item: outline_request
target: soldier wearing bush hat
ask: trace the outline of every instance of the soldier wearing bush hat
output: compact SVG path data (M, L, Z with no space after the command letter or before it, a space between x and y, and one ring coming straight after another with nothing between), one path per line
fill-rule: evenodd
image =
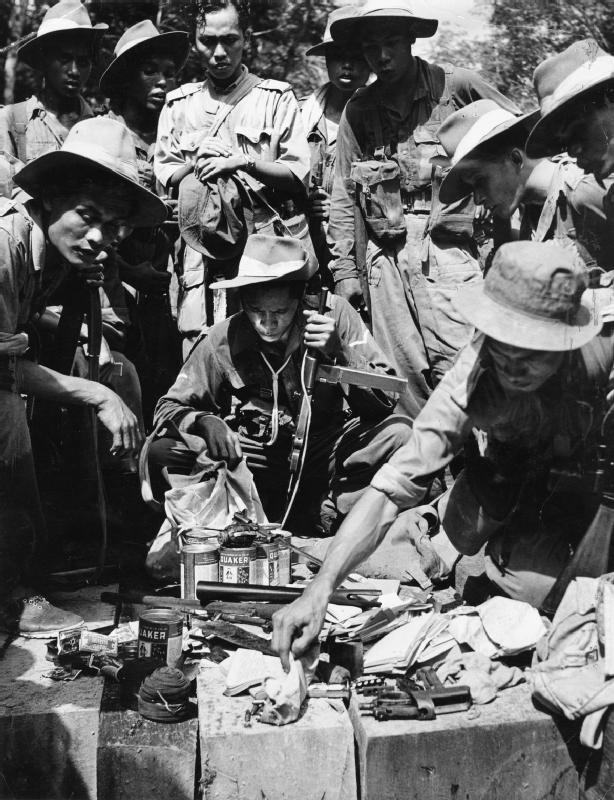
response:
M93 112L83 97L83 90L89 78L99 43L108 26L102 23L92 24L85 6L78 0L61 0L47 11L35 35L18 49L18 59L42 73L43 84L40 94L29 99L0 109L0 194L10 197L13 189L13 175L26 163L47 152L59 149L71 127L79 121L93 116Z
M306 347L315 348L324 360L384 374L393 374L393 369L357 314L342 298L332 296L324 312L318 313L313 297L305 296L306 285L316 267L298 239L255 234L248 237L235 277L213 282L212 287L238 292L242 311L215 325L197 342L174 384L158 404L155 422L162 434L152 443L149 460L152 466L154 491L159 495L166 487L161 468L172 474L188 474L202 449L213 461L223 460L233 470L244 459L252 473L268 519L280 521L285 509L291 442L301 403L302 362ZM348 423L343 420L344 394L339 386L318 383L313 394L313 411L301 485L287 528L297 531L329 530L335 519L346 513L376 468L406 440L410 433L409 419L390 417L396 402L389 393L352 385L347 396L353 419ZM155 545L149 564L155 563Z
M448 114L480 97L490 98L513 111L515 107L474 72L460 68L442 68L412 55L412 46L417 37L434 36L438 20L422 16L412 0L367 0L354 15L331 21L331 37L358 43L377 81L357 91L347 104L338 130L337 157L328 234L332 255L330 266L337 294L357 305L364 301L370 307L374 337L410 383L410 391L403 397L403 410L415 417L471 330L450 312L449 297L459 281L481 280L481 273L473 240L474 205L469 197L450 208L442 206L437 195L442 172L430 160L443 153L436 132Z
M463 450L467 463L446 501L438 506L442 549L450 568L459 554L475 554L486 544L486 574L498 591L539 608L570 557L570 552L595 515L596 499L581 481L549 481L550 469L581 460L600 429L607 405L606 396L613 374L611 290L587 290L586 270L572 250L554 242L514 242L501 246L482 285L468 286L455 294L454 307L477 331L415 421L411 438L374 477L369 487L343 523L320 571L299 600L275 615L272 644L287 667L289 650L299 657L320 631L331 592L380 543L400 512L420 505L434 475Z

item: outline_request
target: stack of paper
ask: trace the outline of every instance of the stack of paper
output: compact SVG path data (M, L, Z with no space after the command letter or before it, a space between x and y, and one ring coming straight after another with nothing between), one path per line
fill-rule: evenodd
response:
M389 673L397 671L405 671L433 642L446 629L447 621L441 615L433 612L414 617L404 624L389 633L371 647L364 660L364 673Z

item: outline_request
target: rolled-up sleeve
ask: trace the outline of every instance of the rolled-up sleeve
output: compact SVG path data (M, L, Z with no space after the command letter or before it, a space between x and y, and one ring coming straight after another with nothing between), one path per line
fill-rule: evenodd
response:
M289 89L280 94L275 115L275 129L278 140L278 154L275 161L286 166L291 170L301 183L307 184L310 168L310 151L298 102L292 90Z
M347 106L342 115L338 131L335 172L331 201L331 209L327 237L332 256L329 266L336 283L347 278L358 278L355 252L354 185L350 177L352 163L361 159L362 155L358 142L348 118Z
M397 451L387 463L382 466L372 479L371 486L384 494L401 510L412 508L422 501L434 475L444 468L459 451L472 430L472 423L467 410L470 397L482 370L479 354L483 343L483 337L479 336L462 350L455 364L437 387L416 419L409 442Z
M187 162L176 135L177 127L172 105L166 104L162 110L159 120L153 163L155 176L165 189L167 189L171 178L178 169L184 167Z

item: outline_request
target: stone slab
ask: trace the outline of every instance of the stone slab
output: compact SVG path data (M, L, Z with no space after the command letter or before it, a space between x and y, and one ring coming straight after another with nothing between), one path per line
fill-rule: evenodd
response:
M251 728L244 727L244 713L250 706L250 696L227 697L223 695L224 683L219 668L204 661L198 679L198 694L201 759L201 795L203 800L324 800L357 800L353 731L348 715L342 703L310 699L305 714L295 723L280 728L255 722Z
M360 715L354 701L349 707L357 742L361 800L503 800L571 800L578 797L578 775L566 743L568 737L561 733L550 716L533 707L528 686L524 684L504 691L492 704L474 707L470 712L443 715L432 721L379 721Z
M99 678L80 677L71 682L56 682L44 677L54 666L46 659L46 641L17 638L6 650L0 664L0 798L72 798L76 800L96 800L96 756L99 708L102 694L102 682Z
M151 721L143 718L135 709L125 707L120 700L119 685L106 682L101 705L97 760L98 788L97 800L188 800L193 800L197 783L198 755L198 722L195 704L193 718L179 723L171 724Z

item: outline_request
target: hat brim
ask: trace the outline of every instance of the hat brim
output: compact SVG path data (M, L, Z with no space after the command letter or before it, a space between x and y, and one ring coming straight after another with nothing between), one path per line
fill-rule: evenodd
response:
M416 17L399 9L396 13L389 9L382 9L346 19L337 20L331 24L331 36L335 39L344 39L356 35L358 27L375 18L389 18L397 20L403 20L409 23L413 34L418 38L432 38L438 30L439 21L435 19Z
M239 288L250 285L257 285L275 282L276 281L307 282L312 276L316 272L308 256L305 262L298 270L295 264L293 264L284 269L283 267L275 267L276 273L269 276L259 276L239 275L235 278L214 282L210 284L210 288L221 289Z
M60 150L47 153L31 161L15 175L14 182L35 198L40 197L48 183L51 175L61 172L69 176L72 168L86 168L98 173L102 171L113 176L119 181L125 184L127 189L131 190L137 209L126 222L133 227L155 227L167 219L167 207L161 199L138 183L93 159L74 153Z
M55 38L70 36L83 40L90 41L92 48L110 27L105 23L98 23L91 28L79 27L50 31L27 42L18 49L18 59L34 69L40 70L42 66L42 58L43 46L49 43Z
M125 76L126 71L130 68L136 59L141 59L151 53L159 53L169 54L175 63L177 72L184 66L190 51L190 41L187 33L180 31L171 31L154 36L137 43L113 59L101 76L99 83L100 90L107 95L120 83Z
M564 100L541 117L530 133L527 141L526 150L528 156L532 158L545 158L566 151L567 144L560 135L561 128L567 127L574 108L589 101L592 96L608 86L614 87L614 76L609 78L600 80Z
M323 41L309 48L305 52L305 56L318 56L323 57L326 55L327 49L330 45L338 46L338 42L332 41Z
M448 171L442 181L439 192L439 199L445 204L453 203L470 194L472 190L471 186L464 181L464 171L474 157L477 150L488 142L492 143L498 137L506 136L517 128L525 127L528 133L535 120L539 118L539 109L498 126L487 135Z
M585 292L575 320L570 324L557 320L546 320L523 313L495 300L484 293L484 283L474 286L468 286L458 291L452 299L453 306L470 324L491 338L502 343L524 349L543 351L560 352L577 349L585 345L599 333L603 325L599 311L594 303L592 292Z

